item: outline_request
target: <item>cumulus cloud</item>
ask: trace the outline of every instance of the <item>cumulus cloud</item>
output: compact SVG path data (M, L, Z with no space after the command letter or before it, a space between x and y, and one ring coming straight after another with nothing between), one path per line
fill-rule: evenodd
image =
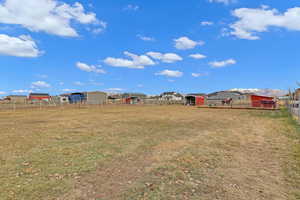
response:
M72 84L79 86L84 86L85 84L84 83L79 81L76 81Z
M88 65L84 63L80 62L77 62L76 64L77 68L83 71L88 72L92 72L100 74L105 74L106 72L102 69L100 69L100 68L93 65Z
M207 76L209 74L207 73L192 73L191 75L194 77L198 78L199 77Z
M76 2L72 5L67 4L63 2L55 0L28 0L20 6L20 0L4 0L0 5L0 23L7 24L16 24L35 32L42 31L51 34L62 36L74 37L78 35L77 31L71 26L71 22L74 21L81 24L97 24L103 27L103 23L97 19L95 13L86 13L84 8L82 4Z
M208 63L214 68L216 68L227 67L225 66L236 64L236 60L232 59L227 59L229 60L220 61L216 61Z
M192 49L199 45L200 46L205 44L205 42L203 41L194 41L187 37L181 37L177 39L174 39L175 44L175 48L180 49L178 50L183 50Z
M128 5L123 9L125 10L138 11L139 10L139 6L138 5L134 5L130 4Z
M150 58L146 55L137 55L126 51L124 54L125 55L131 58L129 61L129 59L117 58L109 57L104 60L104 64L105 63L108 65L115 67L122 67L136 69L144 69L146 65L147 66L150 66L155 65L155 62Z
M38 48L35 42L32 38L28 36L22 35L18 37L11 37L7 35L3 34L0 34L0 54L4 55L20 57L38 57L41 53Z
M21 89L17 90L13 90L12 93L29 93L33 92L33 90Z
M155 41L155 38L151 37L145 36L138 34L137 37L142 40L145 41L153 41L151 42Z
M178 61L182 61L184 59L178 55L174 53L168 53L164 54L157 52L149 52L145 55L147 55L154 59L159 60L165 63L173 63Z
M207 57L208 56L206 56L202 54L192 54L188 56L195 59L203 59Z
M165 70L161 71L154 74L156 75L171 77L178 77L176 78L181 77L183 76L183 72L178 71L174 70L175 71L171 70Z
M209 26L215 24L213 22L209 21L202 21L201 24L203 26Z
M65 88L67 89L63 89L60 91L67 92L72 92L77 91L75 89L71 89Z
M210 3L222 3L227 5L231 3L235 3L238 1L236 0L209 0Z
M7 92L1 91L0 90L0 95L5 95L6 93Z
M265 32L269 31L269 28L272 27L284 28L288 30L300 31L300 7L289 8L286 12L282 13L275 9L271 9L270 10L268 6L264 6L256 9L248 8L241 8L234 10L232 15L240 19L234 23L230 26L232 29L231 34L241 39L256 40L260 39L257 33Z
M50 88L51 86L51 85L44 81L35 81L37 82L32 82L31 87L34 88Z

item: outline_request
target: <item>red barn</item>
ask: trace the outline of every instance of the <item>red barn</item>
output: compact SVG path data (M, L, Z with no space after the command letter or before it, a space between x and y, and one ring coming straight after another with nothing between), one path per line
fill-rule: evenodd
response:
M201 106L205 104L205 98L206 97L202 96L189 95L185 97L185 103L186 105L197 106Z
M252 107L259 108L276 108L276 102L275 102L273 97L262 96L256 95L251 95L251 103Z
M29 96L29 100L32 101L50 101L51 98L49 94L43 93L30 93Z

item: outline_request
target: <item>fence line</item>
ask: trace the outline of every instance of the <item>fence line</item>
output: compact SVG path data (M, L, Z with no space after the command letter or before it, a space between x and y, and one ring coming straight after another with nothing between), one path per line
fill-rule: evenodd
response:
M300 101L290 101L292 102L288 102L287 101L286 106L288 110L295 119L300 123Z

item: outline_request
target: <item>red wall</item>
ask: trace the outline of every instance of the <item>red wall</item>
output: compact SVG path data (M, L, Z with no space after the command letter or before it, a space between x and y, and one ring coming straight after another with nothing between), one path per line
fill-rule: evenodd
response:
M41 97L43 96L39 97L35 96L35 97L30 96L29 99L32 100L48 100L46 99L50 100L50 97L43 97L45 96Z
M256 95L251 95L251 101L252 107L270 108L275 108L276 106L276 104L273 97L260 96Z
M196 97L196 102L195 102L197 106L200 106L205 104L205 97L201 96L196 96L195 99Z

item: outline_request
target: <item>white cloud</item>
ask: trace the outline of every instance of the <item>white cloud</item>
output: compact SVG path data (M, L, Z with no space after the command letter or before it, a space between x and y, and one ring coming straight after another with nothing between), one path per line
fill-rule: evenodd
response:
M31 87L34 88L50 88L51 86L51 85L44 81L35 81L37 82L32 82Z
M119 93L125 90L121 88L109 88L105 90L111 93Z
M83 71L90 72L92 72L100 74L105 74L106 72L102 69L100 69L100 68L93 65L88 65L84 63L80 62L77 62L76 64L77 68L78 68Z
M109 57L104 60L104 62L108 65L115 67L123 67L137 69L144 69L146 65L147 66L155 65L155 62L152 60L146 55L136 55L126 51L127 52L124 52L125 55L131 58L131 60L128 59L118 58Z
M29 93L33 92L33 90L21 89L17 90L13 90L12 93Z
M131 4L127 5L124 9L124 10L128 10L135 11L139 10L139 6L138 5L134 5Z
M138 84L137 87L140 88L144 87L144 85L142 84Z
M203 26L209 26L215 24L213 22L209 21L202 21L201 24Z
M205 42L203 41L194 41L190 39L187 37L181 37L177 39L174 39L175 44L175 48L182 50L192 49L199 45L200 46L205 44Z
M168 53L164 54L157 52L149 52L145 54L147 55L154 59L159 60L160 60L165 63L173 63L178 61L182 61L184 59L178 55L174 53Z
M44 74L37 74L36 76L39 78L45 79L48 78L48 75Z
M7 35L3 34L0 34L0 54L5 55L21 57L38 57L41 53L38 49L36 43L28 36L22 35L18 37L11 37Z
M229 60L220 61L216 61L208 63L214 68L216 68L227 67L225 66L236 64L236 60L232 59L227 59Z
M0 95L5 95L6 93L7 92L1 91L0 90Z
M75 89L63 89L60 91L67 92L73 92L77 90Z
M261 38L255 34L265 32L269 31L269 28L272 27L284 28L289 30L300 31L300 7L289 8L286 12L282 13L275 9L271 9L267 6L262 6L262 8L253 9L251 8L241 8L234 10L232 15L240 19L230 26L233 29L230 34L242 39L257 40Z
M103 27L100 20L97 19L95 13L86 13L84 8L82 4L76 2L72 5L67 4L63 2L55 0L26 0L26 3L20 4L20 0L4 0L0 5L0 23L7 24L14 24L23 26L23 27L35 32L42 31L51 34L62 36L66 36L70 37L79 36L75 29L71 26L71 22L75 21L81 24L97 24Z
M79 86L84 86L85 84L79 81L76 81L72 84Z
M231 3L235 3L238 1L236 0L209 0L210 3L222 3L227 5Z
M197 77L195 78L200 77L206 76L209 74L207 73L194 73L190 74L194 77Z
M161 71L155 74L156 75L158 75L170 77L178 77L176 78L181 77L183 76L183 72L178 71L174 70L176 71L170 70L165 70Z
M153 41L151 42L155 41L155 38L151 37L145 36L138 34L137 37L142 40L147 41Z
M207 57L208 56L206 56L202 54L192 54L188 56L195 59L203 59Z

